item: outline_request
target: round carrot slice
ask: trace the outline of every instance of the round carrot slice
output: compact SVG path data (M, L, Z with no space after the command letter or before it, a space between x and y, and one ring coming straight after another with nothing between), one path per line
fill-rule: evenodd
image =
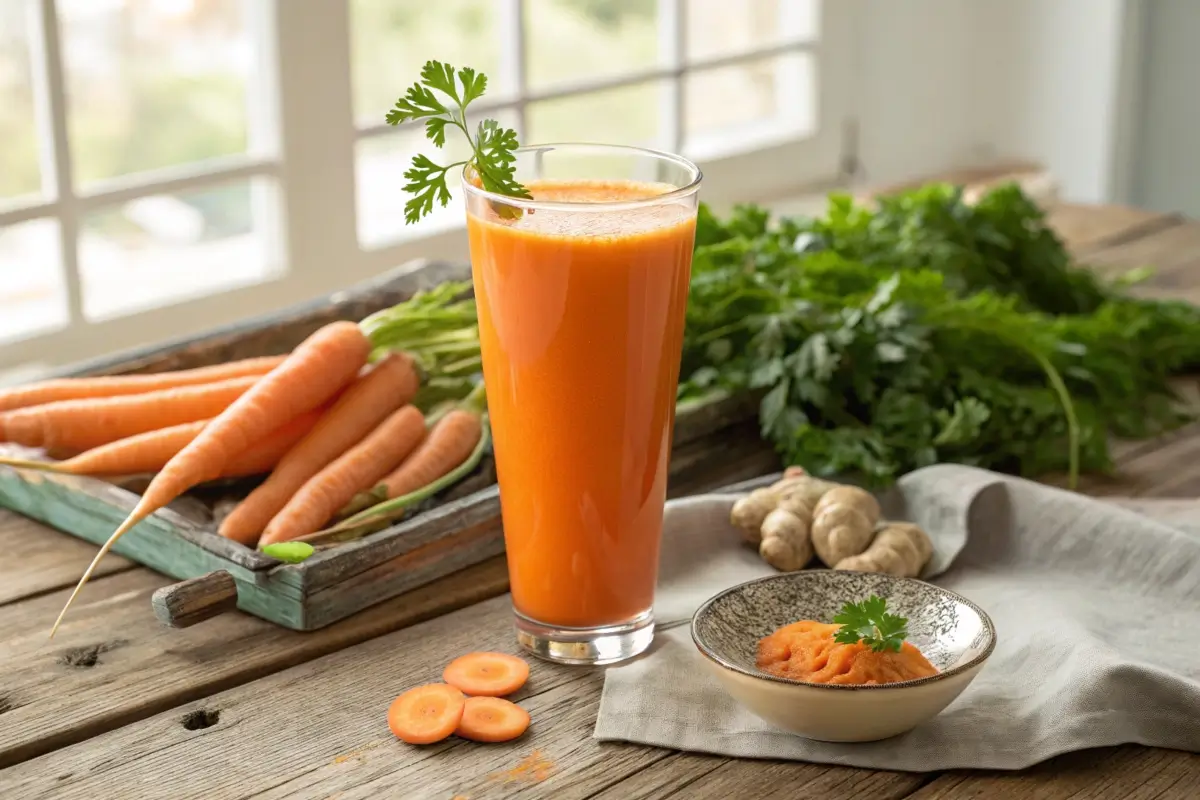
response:
M512 655L494 652L472 652L457 658L448 664L443 673L443 680L470 696L500 697L513 693L524 685L529 675L529 666L524 660Z
M523 708L505 699L488 696L467 697L462 717L455 732L460 737L478 742L505 742L521 736L527 729L530 723L530 716Z
M465 698L457 688L444 684L426 684L408 690L397 697L388 709L388 726L396 737L411 744L431 744L445 739L454 733L464 713Z

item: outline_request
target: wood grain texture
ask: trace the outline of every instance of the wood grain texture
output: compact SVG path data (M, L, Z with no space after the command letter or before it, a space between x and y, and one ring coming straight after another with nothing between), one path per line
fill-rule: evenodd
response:
M295 633L242 613L225 614L193 628L174 630L163 627L150 612L150 596L168 580L140 568L94 581L53 640L46 639L49 627L66 598L65 590L0 608L0 708L0 769L188 702L502 593L508 586L504 559L495 559L390 600L354 617L314 633ZM20 797L15 795L0 790L0 797Z
M210 573L157 589L152 595L151 602L156 618L171 628L187 628L221 614L237 610L237 585L233 577L225 570L217 570Z
M1181 224L1184 220L1177 215L1154 212L1126 206L1112 205L1100 206L1060 203L1052 206L1047 213L1047 221L1074 255L1090 263L1090 254L1096 251L1133 241L1163 229Z
M1182 268L1195 263L1200 256L1200 223L1193 221L1182 221L1132 239L1088 253L1086 258L1087 264L1103 273L1117 272L1134 267L1145 266L1154 268L1157 277L1149 285L1162 285L1163 276L1175 273ZM1192 275L1188 281L1189 287L1197 284L1196 276Z
M972 800L1001 800L1005 798L1037 798L1041 800L1191 800L1200 796L1200 754L1129 746L1091 750L1064 755L1024 771L1005 773L954 773L943 775L908 796L912 800L949 800L968 797Z
M0 606L73 586L95 555L95 548L90 544L7 510L0 510ZM117 555L103 561L97 570L97 577L134 568L132 563Z
M446 661L472 649L513 650L509 599L503 597L362 644L19 765L0 773L0 795L33 798L92 798L99 794L134 796L138 787L150 784L171 798L208 798L221 793L270 799L403 797L409 799L548 797L564 800L604 797L665 796L661 790L685 784L678 770L642 772L668 760L669 751L633 745L601 743L591 738L603 677L603 671L532 662L530 681L513 699L532 713L531 732L513 743L482 746L454 739L422 749L401 744L387 731L384 711L394 696L407 687L436 679ZM919 776L793 763L743 762L687 757L673 767L714 766L704 780L686 783L705 798L752 797L898 798L920 783ZM543 780L515 768L532 756L544 764ZM243 758L248 742L270 743Z

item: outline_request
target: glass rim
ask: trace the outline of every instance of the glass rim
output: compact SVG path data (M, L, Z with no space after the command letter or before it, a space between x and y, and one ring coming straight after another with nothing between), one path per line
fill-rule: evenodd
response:
M629 210L654 206L670 200L685 197L697 192L704 176L698 165L682 156L651 148L629 145L576 142L553 142L518 147L516 153L521 154L558 149L594 150L627 155L639 155L675 164L690 174L690 179L685 185L664 193L634 200L596 201L543 201L514 197L490 191L477 186L470 180L470 173L474 170L470 164L464 165L462 175L462 186L466 193L481 197L491 202L533 210L581 211L586 210L606 211Z

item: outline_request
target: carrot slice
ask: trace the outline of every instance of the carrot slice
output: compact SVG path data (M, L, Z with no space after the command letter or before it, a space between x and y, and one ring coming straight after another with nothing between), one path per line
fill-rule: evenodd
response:
M527 711L510 701L498 697L481 696L468 698L465 702L464 710L455 732L460 737L478 742L504 742L518 738L527 730L530 723L530 717Z
M523 686L529 676L529 666L524 660L512 655L495 652L472 652L457 658L448 664L443 673L443 679L446 683L459 689L466 695L500 697L513 693Z
M425 684L408 690L397 697L389 707L387 715L389 728L398 739L413 744L431 744L447 738L454 733L463 716L465 705L465 698L459 690L446 684Z

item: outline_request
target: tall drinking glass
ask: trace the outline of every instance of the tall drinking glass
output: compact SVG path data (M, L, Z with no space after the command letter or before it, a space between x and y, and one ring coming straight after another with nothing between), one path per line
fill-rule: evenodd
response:
M528 147L517 151L516 176L535 198L523 200L484 191L470 169L464 176L471 261L518 642L538 656L565 663L602 664L626 659L648 648L654 632L652 615L701 172L679 156L630 147L573 144Z

